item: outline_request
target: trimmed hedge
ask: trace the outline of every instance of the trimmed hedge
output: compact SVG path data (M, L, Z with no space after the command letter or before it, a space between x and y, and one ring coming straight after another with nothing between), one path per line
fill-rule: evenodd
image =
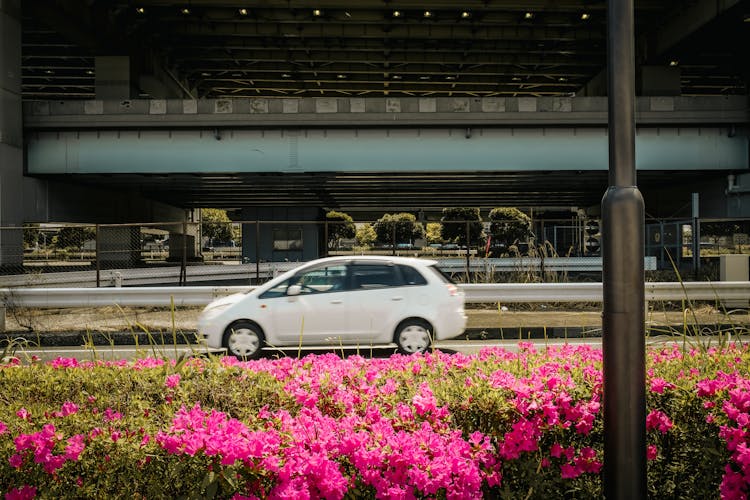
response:
M494 348L475 355L432 353L421 356L368 359L330 355L239 362L231 358L172 361L145 358L132 362L79 362L69 359L23 365L15 361L0 368L0 485L7 498L333 498L593 498L602 496L602 378L600 349L567 346L536 351L531 344L521 344L518 354ZM657 498L746 498L750 489L750 352L747 347L731 346L721 349L683 351L677 348L649 351L647 388L648 494Z

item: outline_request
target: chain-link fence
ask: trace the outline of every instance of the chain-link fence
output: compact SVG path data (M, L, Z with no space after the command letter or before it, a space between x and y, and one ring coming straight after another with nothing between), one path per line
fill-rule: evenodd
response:
M257 284L302 262L333 255L398 255L438 259L446 270L462 281L509 282L568 281L573 273L588 273L588 279L596 279L602 263L588 257L599 257L599 220L579 218L534 221L524 239L509 240L503 237L502 228L480 220L419 221L412 217L394 217L368 221L330 220L318 221L286 221L174 222L106 225L66 224L30 224L23 227L0 227L0 287L37 286L71 287L173 285ZM683 273L694 270L696 249L705 275L712 279L719 255L750 252L750 219L702 219L696 220L647 221L645 254L656 261L655 267L668 270L675 266Z

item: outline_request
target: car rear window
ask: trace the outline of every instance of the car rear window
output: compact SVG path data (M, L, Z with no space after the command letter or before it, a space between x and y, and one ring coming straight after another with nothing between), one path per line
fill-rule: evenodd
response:
M427 281L422 275L419 271L412 267L407 265L397 265L400 271L404 281L405 285L426 285Z
M427 267L442 280L444 283L455 284L455 283L451 277L446 273L441 270L436 266L432 265Z

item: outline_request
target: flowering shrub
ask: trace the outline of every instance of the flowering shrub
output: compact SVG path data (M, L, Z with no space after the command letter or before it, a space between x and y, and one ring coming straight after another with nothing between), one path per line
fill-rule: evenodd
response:
M330 355L239 362L231 358L172 361L145 358L134 362L80 362L70 359L27 365L13 363L0 367L0 488L7 499L114 497L168 498L183 496L247 499L264 498L522 498L600 498L603 442L601 350L566 346L537 351L529 344L521 344L518 354L492 348L475 355L433 353L420 356L394 356L388 359L340 358ZM684 352L677 348L649 351L646 418L649 494L658 497L746 499L750 490L750 351L738 347Z

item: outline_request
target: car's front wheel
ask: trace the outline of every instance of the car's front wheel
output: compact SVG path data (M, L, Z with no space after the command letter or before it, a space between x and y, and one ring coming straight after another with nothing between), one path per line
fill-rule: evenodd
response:
M259 326L249 321L241 320L232 324L225 330L223 338L223 344L226 348L229 354L241 359L256 359L260 356L264 341L264 334Z
M431 327L426 321L418 319L409 319L404 321L397 327L394 340L397 345L400 352L406 354L413 354L426 352L431 344Z

